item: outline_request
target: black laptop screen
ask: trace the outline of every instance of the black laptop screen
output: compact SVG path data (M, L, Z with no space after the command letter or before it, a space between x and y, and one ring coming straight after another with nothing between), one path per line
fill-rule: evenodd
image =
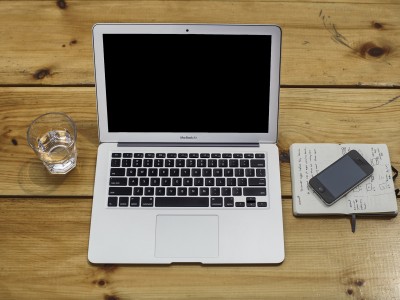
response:
M271 51L271 36L249 35L189 35L137 34L103 34L108 122L109 132L187 132L268 133Z

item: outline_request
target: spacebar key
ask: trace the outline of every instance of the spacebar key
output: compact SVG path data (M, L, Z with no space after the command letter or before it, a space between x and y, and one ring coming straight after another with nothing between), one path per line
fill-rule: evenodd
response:
M156 197L155 200L155 207L209 207L209 197Z

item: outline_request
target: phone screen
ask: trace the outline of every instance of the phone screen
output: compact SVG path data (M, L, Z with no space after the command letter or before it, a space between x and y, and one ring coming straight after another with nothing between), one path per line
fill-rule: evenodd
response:
M339 197L341 194L349 189L351 189L354 184L362 180L367 174L357 165L353 159L348 156L344 156L343 159L339 160L324 172L317 176L319 180L332 195L335 198Z
M310 179L309 184L319 196L327 205L331 205L364 180L372 174L373 168L357 151L352 150L322 171L312 178Z

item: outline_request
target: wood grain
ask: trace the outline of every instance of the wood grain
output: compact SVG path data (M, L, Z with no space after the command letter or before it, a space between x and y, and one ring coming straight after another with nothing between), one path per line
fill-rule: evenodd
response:
M189 264L167 266L115 265L92 265L87 260L87 250L91 205L91 199L3 199L0 202L0 281L1 298L6 299L186 299L347 299L396 299L399 294L399 281L397 267L400 263L400 240L392 237L397 235L400 219L359 219L356 233L351 233L349 220L345 218L295 218L292 214L291 201L284 201L284 215L286 258L282 265L236 266L205 266Z
M285 85L332 86L400 86L398 71L400 67L399 53L400 41L400 4L396 1L338 1L343 3L304 1L288 1L283 3L272 1L86 1L53 0L51 1L0 1L0 85L94 85L91 28L97 22L138 22L161 23L165 22L186 23L272 23L280 25L283 31L282 70L281 83Z
M95 89L90 87L70 87L66 88L54 87L41 88L29 87L22 88L10 87L0 89L0 164L0 195L7 196L92 196L96 157L96 150L98 146ZM400 91L390 89L289 89L281 90L279 137L279 146L281 153L281 176L283 196L290 197L291 193L289 158L288 150L291 144L297 142L367 143L387 143L393 165L400 170L400 137L398 133L400 126ZM26 131L31 121L40 114L54 110L66 112L76 121L78 130L77 146L78 150L78 167L66 175L50 175L26 143Z

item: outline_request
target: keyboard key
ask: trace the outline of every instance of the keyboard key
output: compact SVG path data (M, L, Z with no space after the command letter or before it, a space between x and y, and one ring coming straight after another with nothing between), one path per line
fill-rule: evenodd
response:
M257 205L259 207L267 207L267 202L258 202Z
M154 162L154 167L163 167L164 165L164 160L160 159L156 159Z
M185 167L185 160L183 159L177 159L176 162L176 167Z
M144 167L152 167L153 165L153 160L151 159L144 159L143 164Z
M216 177L221 177L223 174L223 170L218 168L219 169L213 169L213 176Z
M130 167L131 165L132 160L130 159L122 159L122 167Z
M135 195L139 196L143 195L143 187L135 187L133 190L133 195Z
M198 188L194 187L190 187L188 192L189 196L198 196Z
M156 195L160 196L164 196L165 194L165 188L163 187L157 187L156 190Z
M265 167L265 160L260 160L252 159L250 162L250 164L252 168L256 168L259 167L257 168Z
M216 178L216 186L225 186L225 178Z
M186 162L186 167L195 167L196 165L196 160L194 159L187 159Z
M235 153L234 155L233 153L233 158L243 158L243 154L241 153Z
M118 204L118 197L108 197L108 206L111 207L116 207Z
M112 158L121 158L122 154L121 156L121 153L112 153Z
M234 187L236 188L232 188L232 195L235 196L242 196L242 188L238 188Z
M201 187L200 190L200 195L203 196L208 196L209 194L209 188L205 187Z
M110 172L110 176L125 176L125 169L123 168L111 168Z
M235 169L234 172L235 173L235 177L244 177L244 169Z
M249 160L245 159L241 159L240 162L240 167L242 168L246 168L250 166Z
M140 203L140 197L130 197L130 206L133 207L138 207Z
M174 177L178 177L179 175L179 169L177 168L171 168L170 171L170 175L168 176Z
M157 153L156 156L158 158L165 158L166 156L166 154L164 153Z
M143 177L139 179L139 185L142 186L148 186L149 184L149 178L143 178Z
M166 159L165 162L165 167L174 167L175 165L175 161L172 159Z
M249 186L266 186L266 179L264 178L249 178L249 181L248 179Z
M179 187L177 190L177 191L178 196L186 196L187 194L187 188L185 187Z
M136 158L143 158L144 156L144 154L142 153L135 153L134 156Z
M233 207L234 205L234 198L232 197L225 197L224 200L224 206L227 207Z
M167 188L167 195L170 196L175 196L176 194L176 188L174 187L171 187Z
M265 177L266 175L266 170L264 169L256 169L256 176L259 177Z
M146 153L145 156L147 158L154 158L155 156L155 154L153 153Z
M121 163L121 160L119 159L112 159L111 162L111 167L120 167Z
M207 165L207 160L203 159L198 159L197 162L197 167L206 167Z
M138 178L134 177L136 178L129 178L129 186L137 186L139 181Z
M154 202L154 197L142 197L141 202L141 206L144 207L152 207Z
M161 181L161 185L164 186L170 186L171 184L171 178L162 178Z
M236 186L236 178L227 178L226 183L227 186Z
M164 168L160 168L159 171L159 176L165 177L168 176L168 169Z
M238 186L247 186L247 179L245 178L239 178L237 179L238 183Z
M251 153L245 153L244 156L244 158L252 158L255 156Z
M203 186L204 184L204 179L202 178L194 178L194 186Z
M211 196L219 196L220 194L220 188L210 188L210 192Z
M201 175L201 169L199 168L193 168L192 171L192 177L200 177Z
M217 162L219 162L215 159L211 159L209 160L208 161L208 167L217 167Z
M223 198L221 197L211 197L211 207L222 207L223 205Z
M187 158L188 156L188 154L186 153L179 153L178 156L178 158Z
M210 154L208 153L201 153L200 156L200 158L210 158Z
M146 187L144 190L144 195L149 196L153 196L154 194L154 187Z
M219 153L212 153L211 156L213 158L221 158L221 154Z
M136 176L136 169L134 168L128 168L127 171L127 176Z
M245 173L246 177L254 177L255 175L255 169L245 169Z
M123 156L125 158L132 158L133 156L133 154L131 153L124 153Z
M183 181L183 186L192 186L193 184L193 179L191 178L184 178Z
M222 156L222 158L232 158L232 154L230 153L223 153Z
M177 156L177 154L175 153L168 153L167 156L167 158L176 158Z
M236 202L235 205L235 207L245 207L245 202Z
M265 158L265 154L263 153L256 153L255 156L255 158Z
M249 207L255 207L256 205L256 198L254 197L247 197L246 200L246 206Z
M205 181L205 185L208 186L214 186L215 184L215 182L214 178L206 178Z
M193 197L187 196L189 197L155 197L155 206L158 207L209 207L209 198L207 197Z
M246 196L266 196L266 188L243 188L243 195Z
M109 190L109 195L132 195L132 187L110 187Z
M229 167L232 168L237 168L239 165L239 160L235 159L230 159L229 162Z
M137 176L138 176L142 177L147 176L147 169L145 168L139 168L137 171Z
M122 207L128 207L129 199L129 197L119 197L119 206Z
M159 186L161 181L160 178L156 177L158 178L151 178L150 181L150 185L153 186Z
M198 158L199 156L199 154L197 153L190 153L189 156L189 158Z
M229 188L223 187L225 188L221 188L221 192L222 196L231 196L231 188Z
M127 178L119 177L111 177L109 183L109 185L114 186L126 186L127 184Z
M132 162L132 166L135 167L142 167L142 160L140 159L133 159Z
M148 171L148 176L153 177L159 176L158 175L158 169L154 168L150 168Z

